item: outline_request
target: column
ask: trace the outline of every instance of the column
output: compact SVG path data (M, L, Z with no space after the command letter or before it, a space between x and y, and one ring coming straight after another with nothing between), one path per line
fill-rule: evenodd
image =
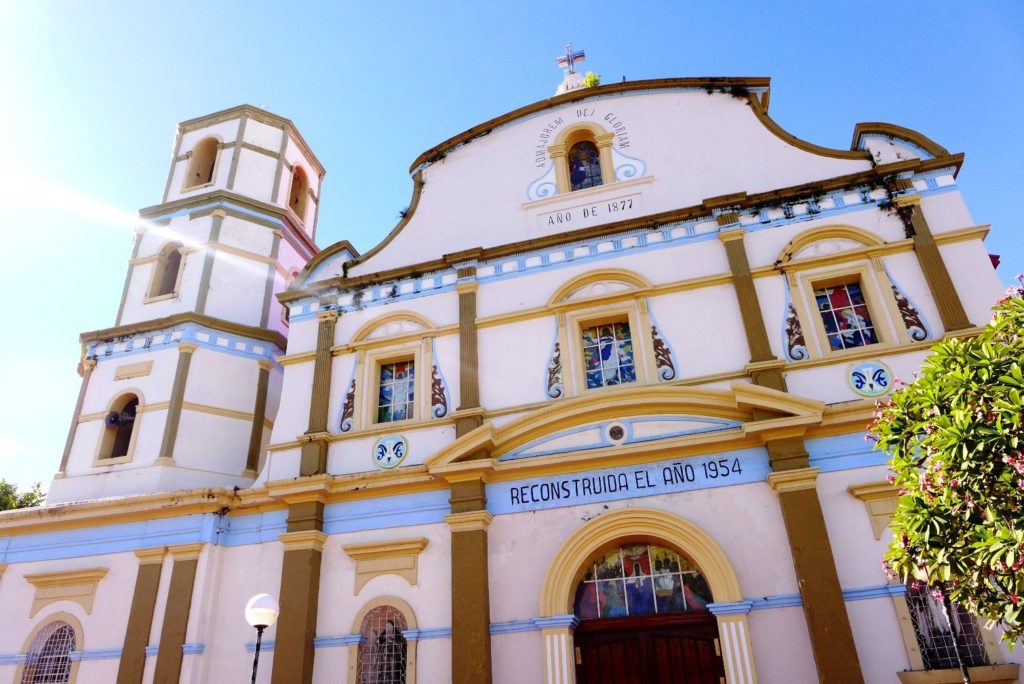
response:
M908 231L913 240L915 253L932 295L944 327L947 332L971 328L973 324L969 320L922 211L920 195L905 195L893 199L905 224L909 221Z
M756 684L757 680L750 645L747 616L752 606L753 601L739 601L707 604L708 609L716 618L719 633L718 644L726 674L726 679L729 684Z
M486 502L483 479L475 478L451 482L451 514L444 517L451 530L452 631L452 680L454 684L490 684L491 674L488 550L487 529L493 517L485 509Z
M596 135L595 140L599 153L600 165L602 173L602 185L608 185L615 182L614 162L612 156L612 146L616 135L612 132Z
M183 657L183 647L185 643L198 559L204 545L200 543L194 543L168 547L173 560L172 573L168 592L155 669L153 684L179 684ZM148 630L141 636L148 637Z
M574 629L578 626L579 620L576 616L570 614L539 618L534 621L540 627L545 650L544 671L544 684L576 684L576 662L573 634Z
M198 345L188 342L180 342L178 346L179 354L175 376L171 391L163 437L158 458L155 463L162 465L168 465L173 464L173 453L178 430L191 359Z
M116 684L141 684L146 660L146 648L152 625L163 561L166 554L166 547L136 549L135 553L139 560L139 565L130 612L121 654Z
M804 467L772 472L768 477L768 484L776 491L789 541L806 620L819 678L823 682L863 682L858 657L826 527L816 489L818 468Z
M271 683L276 684L308 684L312 682L322 554L327 535L322 532L324 503L322 499L315 499L290 503L287 531L278 537L284 546L279 600L281 611L276 630Z
M331 350L334 343L335 329L339 314L336 310L317 312L319 324L315 356L308 428L303 438L300 460L300 475L305 476L318 474L326 472L327 458L327 421L333 358Z
M459 267L457 272L459 281L456 286L459 297L460 382L460 404L457 409L456 422L456 438L460 437L483 424L479 400L479 377L478 336L476 323L477 307L477 294L476 267Z
M90 379L97 362L92 358L86 358L81 361L80 367L82 372L82 381L77 399L61 461L58 471L58 475L62 476L66 473L66 469L77 430L77 427Z

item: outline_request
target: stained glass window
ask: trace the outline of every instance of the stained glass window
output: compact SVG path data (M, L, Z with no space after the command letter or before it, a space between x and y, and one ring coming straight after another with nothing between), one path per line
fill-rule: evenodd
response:
M602 180L599 151L597 147L593 142L587 140L575 143L569 150L568 159L571 189L576 190L602 185Z
M878 338L859 283L850 283L833 287L816 289L815 294L818 311L822 319L830 348L834 350L848 349L878 343Z
M636 616L704 610L713 600L710 589L694 563L689 558L672 550L651 544L642 543L614 547L605 551L586 570L577 588L573 612L581 619Z
M582 330L582 341L586 378L586 384L588 389L633 382L637 379L629 323L623 322L597 325Z
M377 422L391 422L412 418L414 414L414 363L412 359L388 364L382 364L380 368Z
M360 632L362 639L358 653L358 684L404 684L406 680L406 669L408 653L408 645L403 633L407 628L407 622L402 612L391 606L380 606L369 611L363 620Z
M64 684L68 682L71 668L70 652L75 649L75 636L73 628L65 622L57 621L48 625L34 638L29 651L20 684Z

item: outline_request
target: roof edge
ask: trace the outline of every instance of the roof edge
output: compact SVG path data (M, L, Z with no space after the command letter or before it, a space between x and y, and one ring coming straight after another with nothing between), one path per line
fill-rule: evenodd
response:
M434 162L449 150L488 133L495 128L537 112L600 95L645 90L679 88L690 88L720 90L764 88L763 107L767 108L770 81L770 77L687 77L630 81L574 90L529 104L479 124L428 149L416 158L409 169L411 174L424 165Z
M851 144L851 149L859 149L861 138L868 134L874 134L887 135L899 139L905 140L916 145L935 157L949 156L950 152L944 147L917 131L899 125L882 122L859 122L855 127Z

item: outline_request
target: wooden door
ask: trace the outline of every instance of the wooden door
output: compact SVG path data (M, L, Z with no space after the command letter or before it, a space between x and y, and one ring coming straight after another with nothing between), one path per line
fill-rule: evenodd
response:
M689 613L628 618L611 618L583 621L576 630L574 636L577 660L577 684L720 684L724 679L724 668L717 644L717 625L713 616L705 611Z

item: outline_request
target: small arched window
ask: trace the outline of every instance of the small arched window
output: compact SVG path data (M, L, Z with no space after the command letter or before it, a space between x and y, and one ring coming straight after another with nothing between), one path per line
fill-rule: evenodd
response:
M309 192L309 184L307 176L304 170L300 166L295 166L293 172L291 188L289 195L289 207L301 220L305 220L306 209Z
M129 455L135 428L139 399L135 394L126 394L119 398L113 405L112 410L108 412L104 419L104 431L99 455L101 459L122 458Z
M67 622L55 621L42 629L33 640L28 653L20 684L66 684L69 680L71 668L70 652L76 649L76 639L74 629Z
M407 621L402 612L391 606L385 605L374 608L367 613L362 622L360 633L362 637L358 652L358 684L405 684L408 654L408 644L403 634L407 627Z
M182 244L178 242L166 244L161 250L156 265L150 293L150 297L156 297L173 294L176 290L182 263Z
M603 183L599 151L597 145L591 140L581 140L570 147L567 157L571 190L576 190L599 186Z
M213 175L219 148L219 142L213 137L203 139L193 148L185 182L185 189L204 185L213 182Z
M587 566L577 587L574 612L581 620L618 617L627 617L706 610L707 604L713 601L709 586L694 562L686 556L668 548L646 543L637 543L611 547L604 550Z

